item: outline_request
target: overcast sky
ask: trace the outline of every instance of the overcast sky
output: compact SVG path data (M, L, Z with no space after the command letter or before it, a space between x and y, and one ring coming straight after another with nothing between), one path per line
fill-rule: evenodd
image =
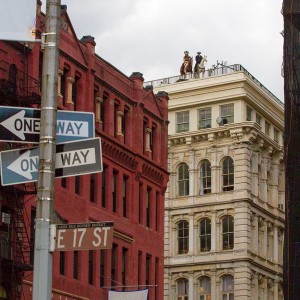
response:
M199 50L208 57L207 68L220 61L225 61L229 64L241 64L283 102L283 79L281 75L281 70L283 51L283 38L280 33L283 29L283 18L281 14L282 0L83 0L62 0L62 4L66 4L71 21L79 39L84 35L93 35L97 44L96 52L128 76L133 72L138 71L143 73L145 81L178 75L184 51L188 50L193 58ZM42 0L44 5L47 0Z

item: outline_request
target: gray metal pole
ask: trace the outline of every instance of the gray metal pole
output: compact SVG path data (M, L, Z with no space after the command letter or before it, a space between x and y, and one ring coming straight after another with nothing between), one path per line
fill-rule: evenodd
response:
M42 98L41 111L40 134L40 145L37 196L37 203L35 225L34 271L33 294L33 300L50 300L52 292L52 254L50 251L50 227L54 211L54 191L55 169L56 137L57 107L58 81L59 35L60 14L61 0L47 0L46 11L46 22L42 81Z

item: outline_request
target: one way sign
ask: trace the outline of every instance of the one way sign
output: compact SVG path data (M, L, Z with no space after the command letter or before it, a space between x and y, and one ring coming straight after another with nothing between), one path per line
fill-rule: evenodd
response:
M90 139L62 144L56 146L56 157L55 176L56 178L100 172L102 171L102 163L101 142L100 138L93 138L95 139ZM1 160L1 182L3 186L36 181L38 180L38 170L39 148L22 149L5 151L0 152Z
M0 106L0 140L5 141L12 141L20 143L39 143L40 125L40 116L41 112L40 109L14 107ZM94 138L94 114L89 112L63 111L59 110L57 113L56 140L57 144L73 141L86 139L90 138Z

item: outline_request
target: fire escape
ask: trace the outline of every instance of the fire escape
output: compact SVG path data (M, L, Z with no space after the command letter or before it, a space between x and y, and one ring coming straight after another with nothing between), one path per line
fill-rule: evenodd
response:
M5 291L7 299L16 300L24 299L22 288L22 281L33 269L33 243L31 222L25 209L26 203L36 196L36 186L33 182L29 184L22 184L5 187L0 185L0 280L0 284ZM40 84L38 80L31 77L14 65L2 60L0 63L0 105L5 106L38 107L41 101L40 96ZM15 148L29 147L25 144L21 144L0 142L0 151Z

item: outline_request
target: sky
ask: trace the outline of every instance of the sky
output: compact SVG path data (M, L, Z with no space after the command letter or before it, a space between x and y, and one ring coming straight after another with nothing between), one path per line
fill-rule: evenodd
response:
M68 13L78 38L87 35L94 36L96 44L96 53L113 65L129 77L134 72L142 72L145 81L154 80L179 75L184 51L188 50L191 56L195 57L198 51L207 56L206 69L223 61L229 65L240 64L245 68L276 96L284 102L283 83L281 72L283 57L283 18L281 12L282 0L135 0L61 0L62 4L66 4ZM47 0L42 0L44 7Z

